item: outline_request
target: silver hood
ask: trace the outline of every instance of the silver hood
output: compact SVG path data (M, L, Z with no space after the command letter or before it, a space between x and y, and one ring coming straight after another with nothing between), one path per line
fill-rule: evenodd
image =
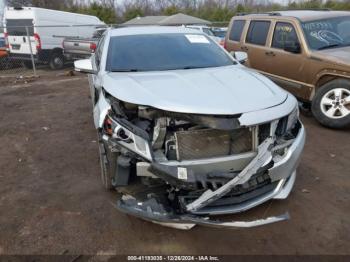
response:
M240 65L213 68L164 71L121 73L107 73L103 79L103 86L106 91L118 99L127 102L135 104L149 106L163 110L184 113L222 115L231 115L244 113L261 110L275 106L284 102L287 97L287 93L265 77L255 72Z

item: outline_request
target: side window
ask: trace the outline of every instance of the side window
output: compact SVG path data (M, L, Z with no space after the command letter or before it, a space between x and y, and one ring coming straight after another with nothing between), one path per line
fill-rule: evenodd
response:
M252 44L264 46L266 43L267 37L269 30L271 22L267 21L251 21L250 24L247 35L246 39L246 43L250 43Z
M286 45L287 46L295 45L295 43L299 43L299 42L295 29L292 24L283 22L277 22L275 28L273 37L272 46L273 48L284 49Z
M229 40L236 41L240 42L241 37L246 21L244 20L234 20L233 23L229 36Z
M104 34L99 41L97 46L95 54L95 59L96 65L99 69L100 65L100 62L102 54L105 38Z

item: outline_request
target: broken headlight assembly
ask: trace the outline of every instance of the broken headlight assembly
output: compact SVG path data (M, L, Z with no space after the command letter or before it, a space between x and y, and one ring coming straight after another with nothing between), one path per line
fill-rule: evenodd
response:
M288 119L286 127L286 130L291 130L298 121L299 117L299 109L298 104L297 104L293 111L288 115Z
M115 140L118 141L118 144L127 149L131 151L139 156L143 159L150 161L152 161L152 155L149 143L147 139L148 134L138 128L130 123L121 119L115 119L108 113L104 122L103 129L106 135Z

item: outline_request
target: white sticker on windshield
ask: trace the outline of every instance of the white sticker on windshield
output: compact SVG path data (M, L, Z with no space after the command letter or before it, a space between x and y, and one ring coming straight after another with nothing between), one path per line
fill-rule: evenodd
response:
M208 44L210 43L208 39L203 35L185 35L189 42L192 43L203 43Z

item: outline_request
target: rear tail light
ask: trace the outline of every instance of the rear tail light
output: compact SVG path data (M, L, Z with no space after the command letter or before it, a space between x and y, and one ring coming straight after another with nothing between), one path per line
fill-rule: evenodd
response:
M94 43L90 43L90 50L93 54L94 53L97 47L98 46Z
M219 44L224 47L225 45L225 40L220 40Z
M36 32L34 35L34 39L37 51L38 50L42 49L41 48L41 42L40 37Z
M9 42L8 37L8 33L4 33L5 42L5 46L8 50L9 48Z
M227 49L227 44L226 40L222 40L224 41L223 45L224 49L228 50Z

